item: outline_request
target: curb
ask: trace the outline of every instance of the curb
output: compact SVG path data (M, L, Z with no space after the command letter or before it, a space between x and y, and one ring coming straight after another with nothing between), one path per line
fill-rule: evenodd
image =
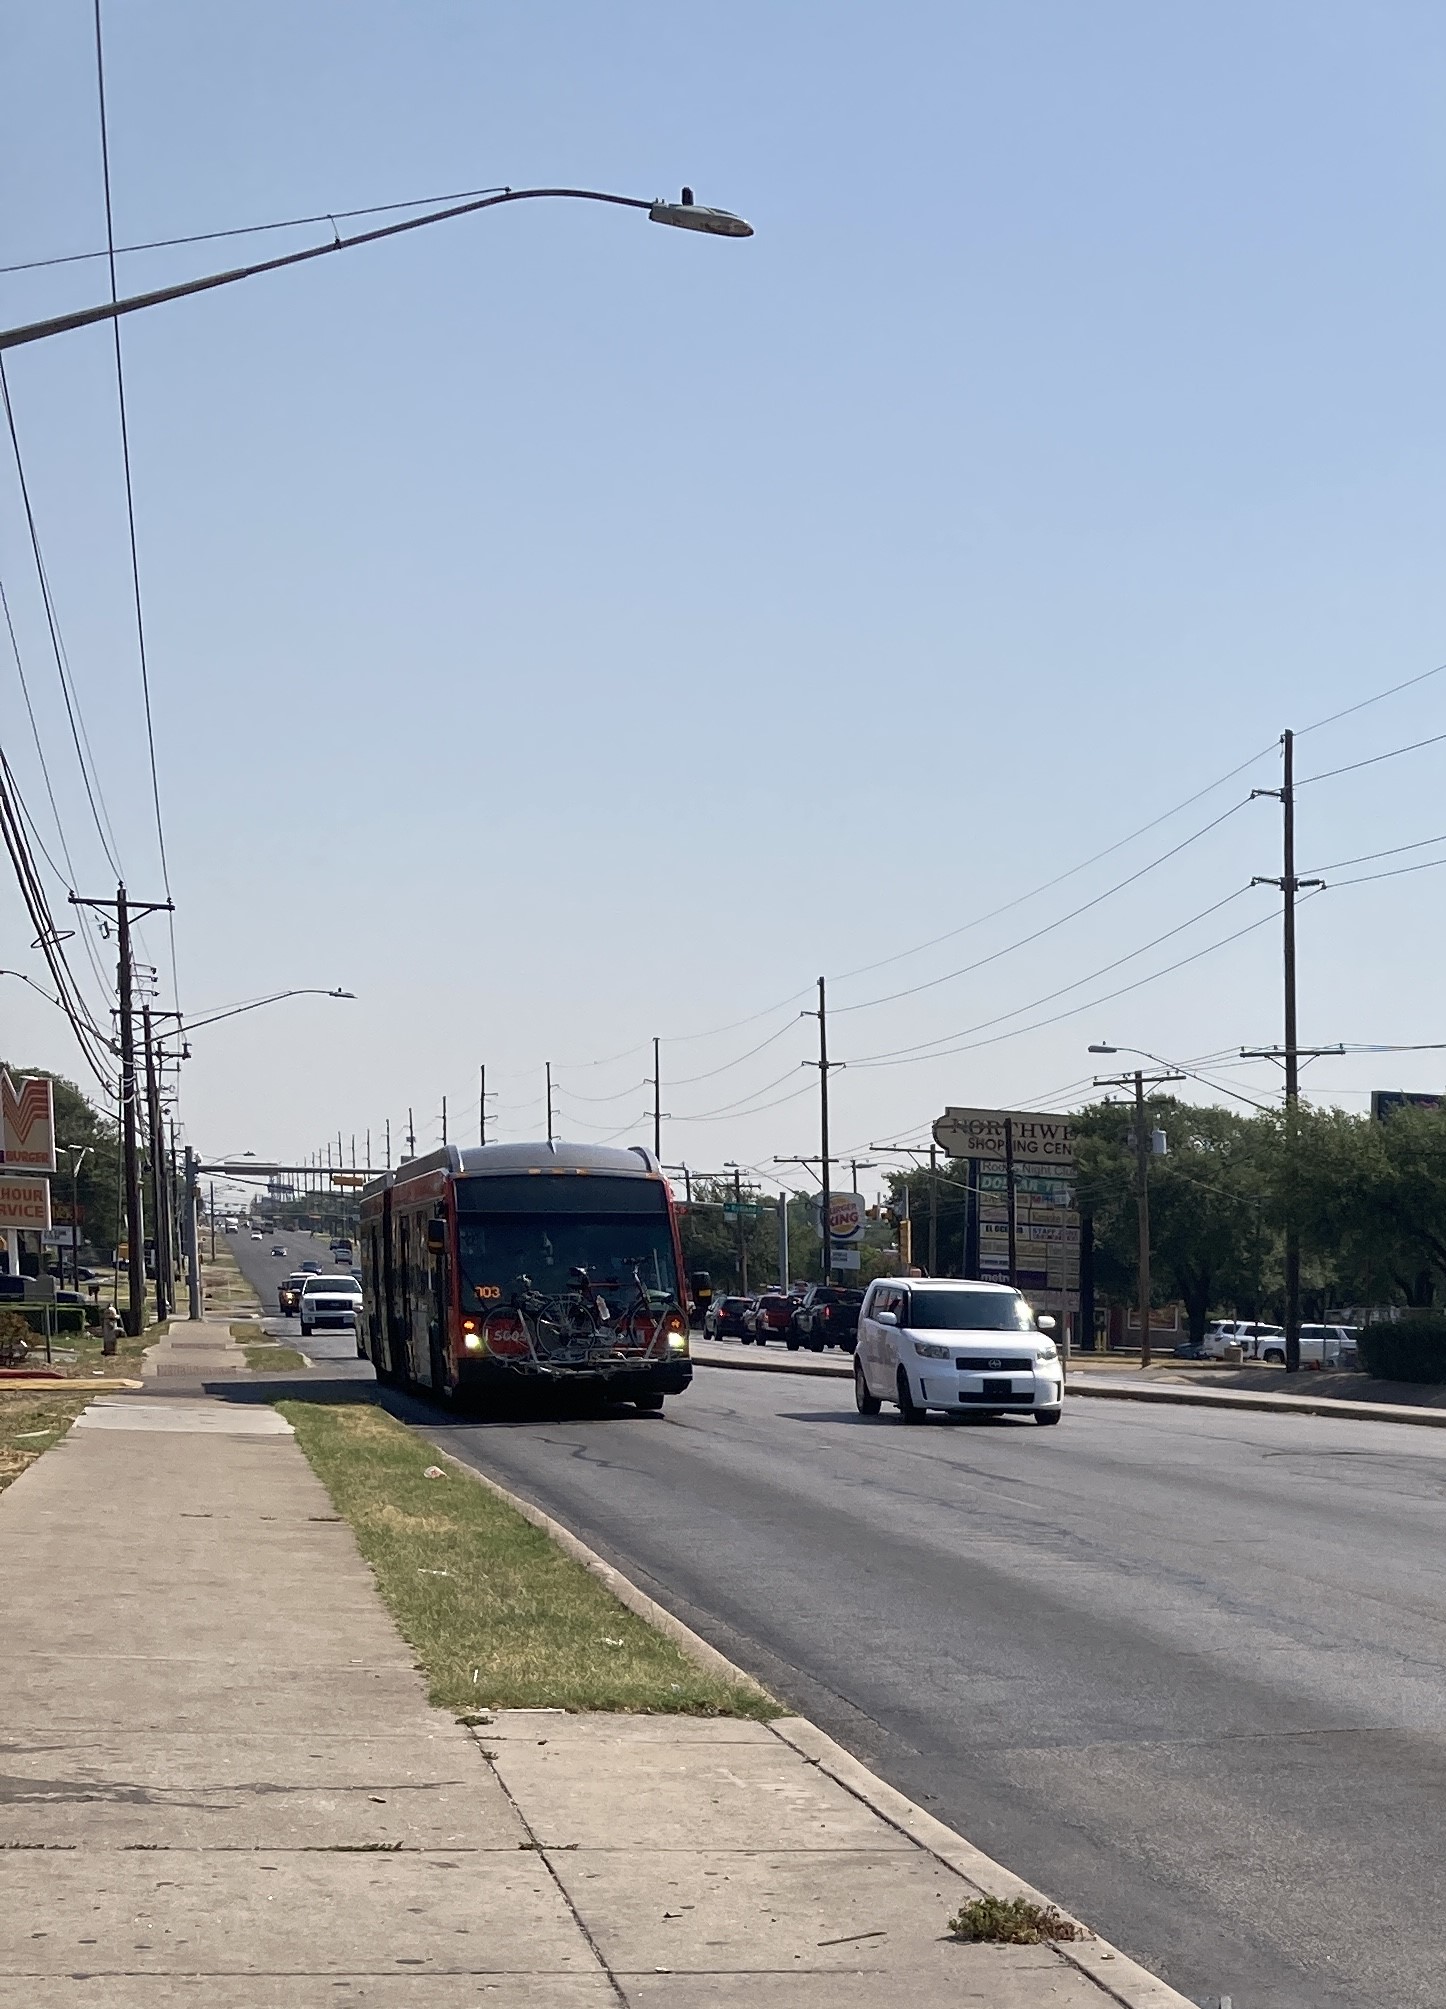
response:
M781 1715L763 1726L886 1822L984 1895L1024 1899L1059 1911L1088 1936L1080 1941L1047 1941L1058 1957L1096 1985L1120 2009L1192 2009L1188 1999L1097 1935L1091 1929L884 1781L807 1718ZM626 1607L660 1630L706 1670L766 1696L763 1685L651 1598L552 1516L434 1443L437 1454L462 1475L478 1483L546 1534L601 1582ZM820 1372L817 1367L781 1371Z
M1405 1405L1373 1404L1337 1398L1271 1395L1158 1384L1138 1387L1090 1386L1077 1369L1075 1379L1066 1379L1065 1395L1095 1399L1190 1406L1281 1415L1301 1415L1446 1429L1446 1412ZM753 1360L719 1359L693 1354L693 1365L735 1371L809 1375L851 1379L851 1369L838 1363L795 1364L792 1360Z
M1330 1398L1288 1397L1178 1388L1165 1385L1135 1388L1074 1386L1067 1386L1067 1394L1098 1399L1170 1404L1283 1415L1295 1414L1361 1421L1384 1422L1431 1428L1446 1428L1446 1411L1426 1410L1408 1405L1373 1404Z

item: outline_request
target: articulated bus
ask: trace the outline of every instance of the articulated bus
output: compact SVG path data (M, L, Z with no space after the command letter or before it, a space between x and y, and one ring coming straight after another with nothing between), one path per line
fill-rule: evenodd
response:
M366 1185L360 1207L361 1268L364 1297L363 1348L384 1383L463 1397L548 1388L584 1391L656 1411L692 1377L680 1241L670 1189L650 1152L558 1143L442 1147Z

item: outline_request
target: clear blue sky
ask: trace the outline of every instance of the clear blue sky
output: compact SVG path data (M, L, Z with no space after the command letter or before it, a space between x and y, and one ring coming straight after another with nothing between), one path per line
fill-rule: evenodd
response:
M702 1166L817 1148L804 992L821 971L836 982L836 1143L914 1135L942 1104L1078 1099L1095 1037L1190 1057L1280 1037L1277 923L1063 1023L936 1060L859 1064L1011 1013L1005 1032L1129 984L1273 911L1261 889L1140 956L1132 953L1279 863L1279 809L1260 801L1080 918L1013 948L1279 776L1274 756L1053 891L916 956L843 978L1005 904L1167 811L1277 738L1446 660L1442 405L1445 14L1429 4L805 4L257 4L242 10L112 2L107 18L114 199L121 243L495 184L575 183L650 197L687 183L756 223L751 243L712 242L583 205L505 210L136 318L125 332L140 539L183 1001L192 1013L293 985L345 985L357 1003L299 1000L196 1036L183 1109L200 1148L293 1154L415 1111L426 1142L444 1091L470 1137L478 1061L490 1064L502 1136L539 1134L543 1060L557 1063L563 1129L591 1138L640 1122L653 1034L664 1035L666 1155ZM14 355L9 376L64 636L132 892L159 890L138 704L108 337L96 330ZM0 72L0 264L93 248L104 241L88 3L10 11ZM1441 1034L1440 876L1429 872L1328 893L1300 916L1303 1038L1426 1041ZM1302 868L1437 835L1446 746L1301 791ZM6 454L0 451L0 555L82 891L111 877L79 792ZM1303 776L1446 730L1446 675L1302 740ZM0 1050L74 1069L65 1023L15 982L0 979ZM1441 1055L1320 1063L1310 1089L1360 1109L1371 1085L1438 1086ZM101 297L102 266L0 278L7 324ZM11 664L0 655L3 736L43 835L52 830ZM132 289L234 261L232 244L126 258ZM10 884L0 889L0 962L41 972ZM843 1012L1000 951L996 961L906 999ZM1133 956L1035 1012L1018 1009Z

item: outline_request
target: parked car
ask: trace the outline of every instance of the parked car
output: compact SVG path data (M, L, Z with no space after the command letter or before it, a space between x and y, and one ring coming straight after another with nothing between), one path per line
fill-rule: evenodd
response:
M857 1340L860 1312L866 1294L860 1289L833 1285L811 1284L795 1310L787 1341L790 1351L802 1345L818 1352L831 1345L853 1353Z
M889 1279L871 1283L861 1309L854 1363L856 1406L862 1415L877 1415L884 1401L894 1402L904 1423L920 1423L931 1408L955 1414L1027 1414L1040 1424L1058 1424L1063 1414L1063 1372L1050 1317L1037 1318L1023 1295L1008 1285L935 1279Z
M753 1299L745 1296L714 1297L704 1315L704 1337L719 1340L731 1337L742 1340L748 1337L744 1321L745 1315L752 1309Z
M790 1294L778 1289L763 1292L754 1302L751 1310L744 1315L744 1343L752 1342L763 1345L773 1336L784 1337L794 1344L790 1337L793 1317L798 1300Z
M352 1275L313 1275L308 1277L302 1289L298 1310L302 1337L321 1327L359 1329L362 1306L361 1286Z
M1315 1369L1334 1368L1346 1364L1355 1364L1356 1329L1332 1325L1302 1323L1300 1330L1300 1357L1302 1366ZM1270 1365L1285 1365L1285 1341L1283 1330L1279 1338L1261 1343L1257 1357Z
M278 1302L281 1313L285 1315L295 1314L298 1309L302 1291L310 1273L304 1270L299 1270L291 1273L278 1287Z
M1255 1321L1217 1320L1208 1326L1202 1342L1203 1358L1223 1360L1230 1344L1241 1345L1243 1359L1257 1358L1257 1350L1272 1347L1278 1340L1283 1361L1284 1327ZM1258 1357L1265 1357L1262 1350Z

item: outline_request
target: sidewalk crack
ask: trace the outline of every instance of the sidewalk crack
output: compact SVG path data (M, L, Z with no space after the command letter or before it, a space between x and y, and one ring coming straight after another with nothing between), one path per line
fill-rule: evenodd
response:
M522 1846L538 1855L576 1926L619 2002L627 2009L627 1997L616 1975L602 1953L598 1944L551 1861L551 1849L541 1841L494 1761L494 1755L484 1747L474 1731L469 1728L468 1733L528 1837Z

